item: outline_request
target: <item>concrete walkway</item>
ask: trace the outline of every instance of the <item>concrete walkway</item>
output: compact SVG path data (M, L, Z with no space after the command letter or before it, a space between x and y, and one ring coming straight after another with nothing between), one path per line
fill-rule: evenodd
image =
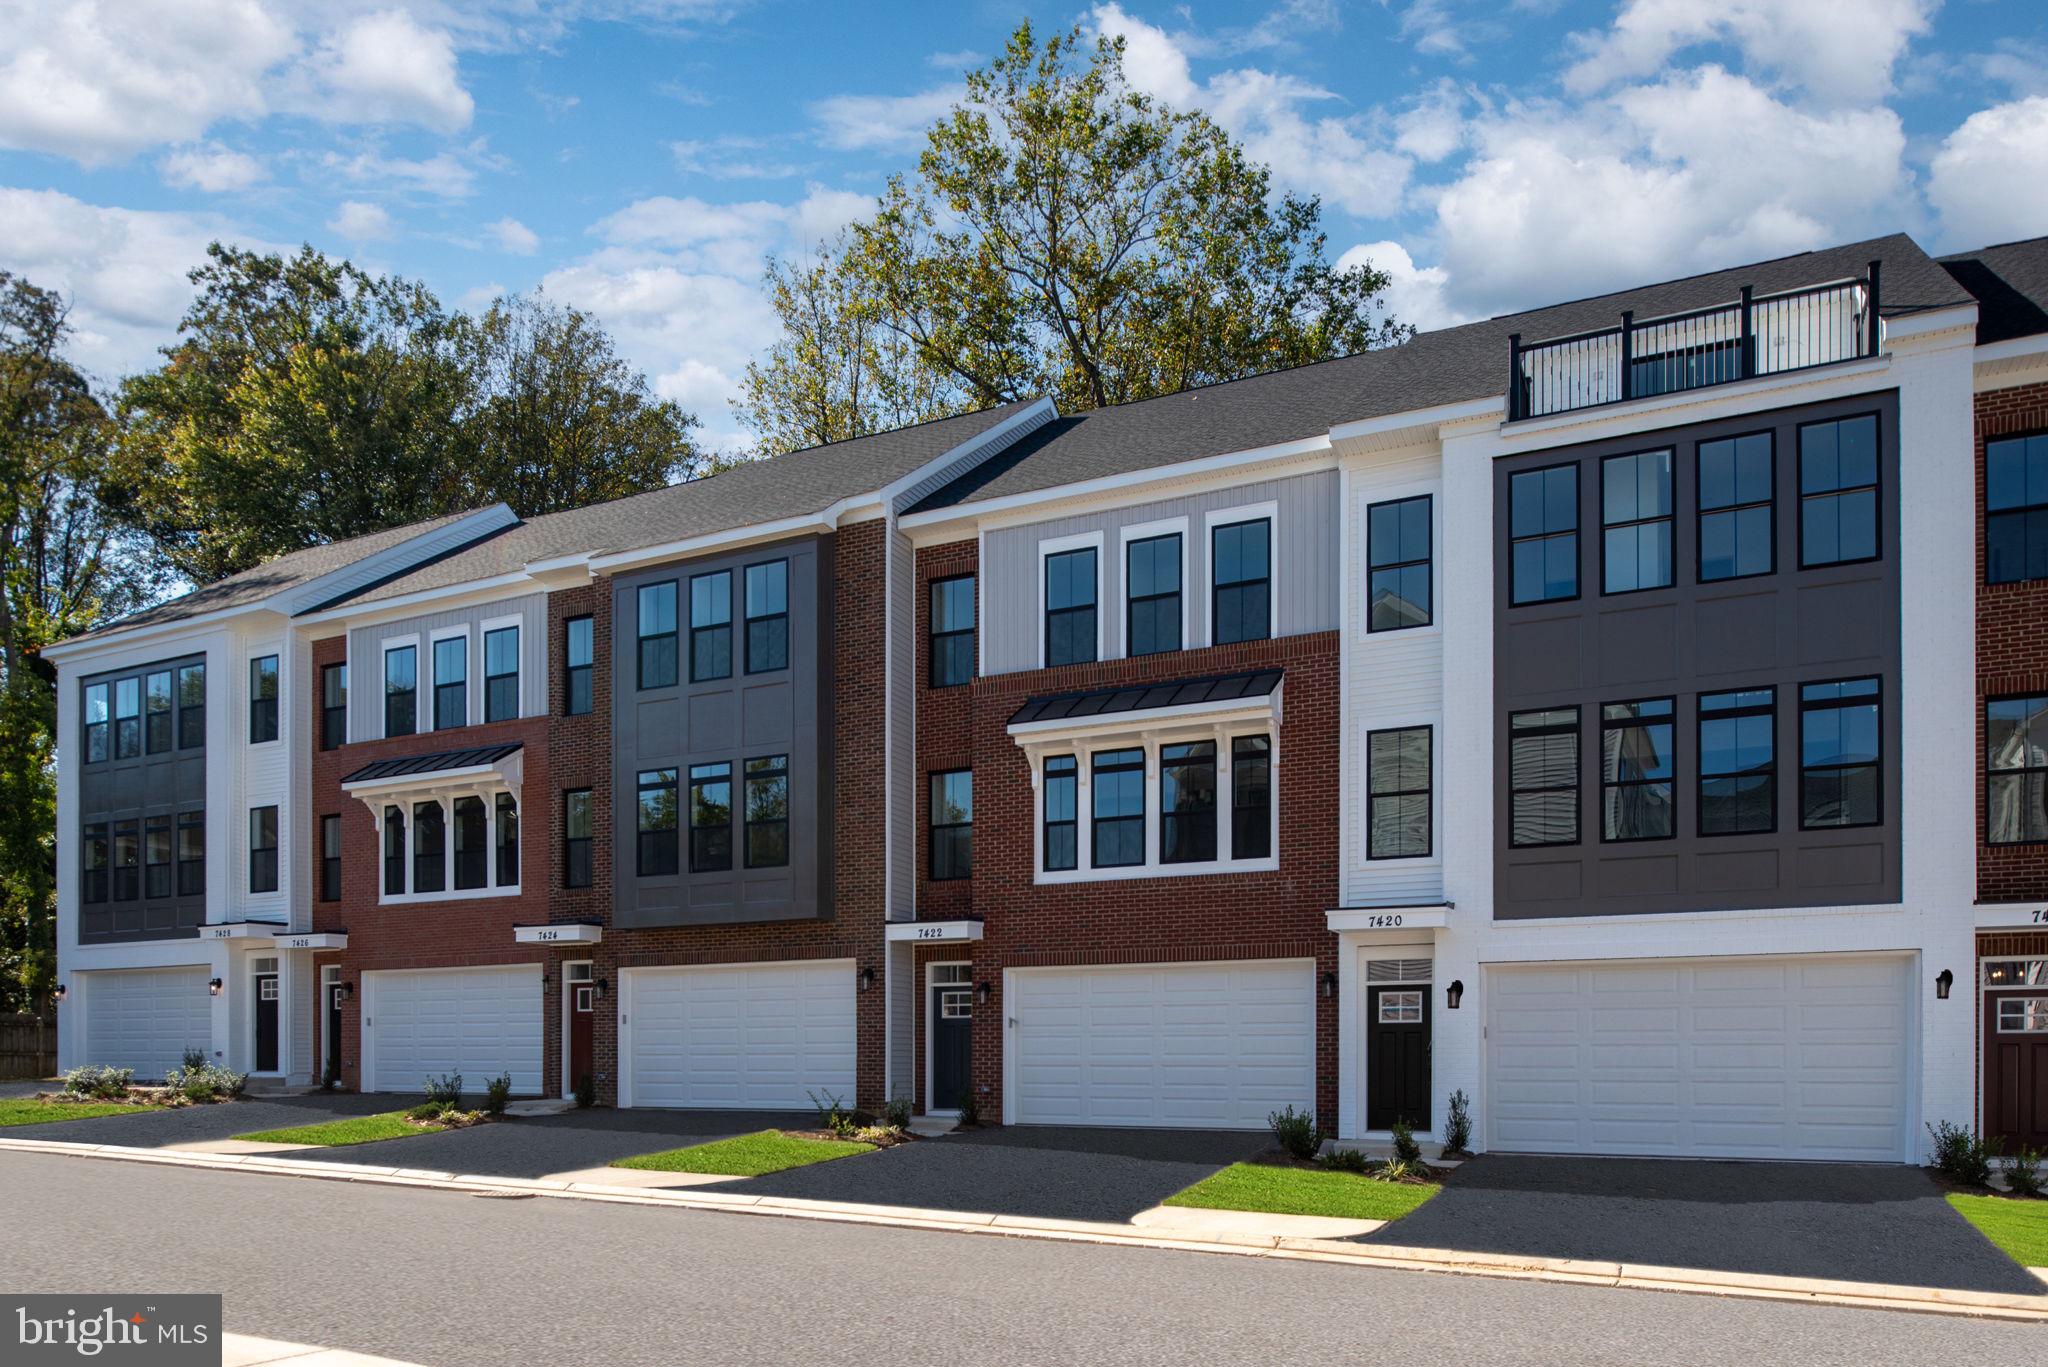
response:
M416 1367L395 1359L373 1356L346 1350L326 1348L228 1332L223 1332L222 1367Z

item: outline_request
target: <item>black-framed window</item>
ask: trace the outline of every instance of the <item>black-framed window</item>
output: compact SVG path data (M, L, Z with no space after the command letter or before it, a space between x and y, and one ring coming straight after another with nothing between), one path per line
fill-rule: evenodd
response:
M564 816L563 887L573 889L590 888L593 881L594 822L591 789L566 790L564 794Z
M1800 828L1821 829L1876 825L1881 821L1882 759L1880 686L1876 677L1805 684L1801 688Z
M637 682L640 690L674 687L678 678L678 583L672 579L640 586L636 593Z
M520 851L519 816L517 802L511 794L500 792L493 797L493 832L497 886L504 888L517 887L521 882L519 861Z
M1703 583L1769 574L1775 570L1775 468L1774 433L1767 431L1700 443L1697 449L1698 578Z
M1368 549L1369 571L1368 628L1370 632L1392 631L1429 625L1433 619L1432 548L1432 497L1422 495L1371 505L1368 509Z
M1097 656L1097 551L1091 546L1048 554L1044 557L1045 639L1045 662L1048 667L1096 660Z
M1160 863L1165 864L1213 862L1217 857L1218 829L1217 754L1215 742L1208 740L1160 746Z
M692 765L689 771L690 793L690 869L695 873L728 871L733 865L732 765L728 760Z
M732 672L732 573L728 570L692 576L690 583L690 677L693 682L729 678Z
M1616 594L1668 587L1673 583L1673 450L1665 449L1606 457L1602 462L1603 540L1603 593Z
M206 731L205 710L206 691L204 663L182 665L177 672L178 714L178 744L180 749L204 747Z
M84 759L86 763L100 762L109 758L110 722L110 684L102 682L88 685L83 691L83 741Z
M348 665L344 662L322 666L321 749L333 749L345 744L347 737L347 709Z
M567 619L564 624L565 709L566 715L584 715L592 712L594 705L594 626L592 616L585 615Z
M101 904L109 899L110 837L108 823L91 823L83 827L81 845L81 900L87 904Z
M750 674L787 669L789 659L788 561L780 559L746 566L744 573L745 609L746 672Z
M113 876L112 899L116 902L134 902L139 896L140 831L138 821L115 822L112 827L112 872Z
M935 688L962 685L971 681L975 672L975 636L977 625L977 576L968 573L935 580L929 585L929 685Z
M636 825L636 872L642 877L675 875L679 869L678 810L678 771L674 768L640 771L637 780Z
M178 892L179 897L194 897L204 895L206 862L205 817L204 812L186 812L179 815L177 832Z
M1134 866L1145 863L1145 756L1143 750L1134 748L1094 753L1092 757L1092 816L1091 831L1092 863L1095 868Z
M1268 735L1233 737L1231 775L1233 829L1231 854L1234 860L1269 858L1272 852L1271 742Z
M383 820L383 890L386 897L403 895L406 887L406 833L403 813L397 805L386 805Z
M1580 840L1579 708L1573 707L1519 711L1509 717L1510 793L1510 845L1519 848L1574 844Z
M2048 841L2048 695L1987 699L1985 720L1986 842L1990 844L2016 844Z
M484 721L489 723L516 719L520 715L519 646L520 628L515 625L486 630L483 639L484 667Z
M1698 706L1699 777L1698 782L1698 831L1703 836L1764 833L1776 829L1775 689L1761 688L1700 695Z
M433 730L443 730L467 726L467 685L468 639L465 635L434 640L431 647L433 674Z
M965 879L972 875L973 779L971 769L933 773L929 776L930 794L930 840L929 859L930 877L935 881Z
M2048 578L2048 432L1989 440L1985 443L1986 581L1993 584Z
M1182 649L1182 536L1176 532L1129 541L1125 546L1127 611L1126 654L1133 657Z
M1880 553L1878 529L1879 490L1878 423L1876 415L1867 415L1803 424L1798 430L1801 507L1800 544L1802 568L1875 559Z
M1211 643L1216 645L1269 638L1272 633L1271 610L1271 521L1265 517L1214 526L1211 530Z
M135 758L141 754L141 729L140 678L131 677L115 681L114 689L114 752L117 759Z
M1675 836L1675 699L1662 698L1607 704L1602 706L1600 759L1601 774L1602 840L1612 842L1667 839Z
M1432 853L1432 795L1433 729L1427 726L1372 731L1368 733L1368 774L1369 796L1367 819L1368 859L1424 858Z
M417 647L412 644L388 649L384 653L384 733L387 738L415 735L417 727Z
M439 802L414 803L412 817L412 855L413 877L411 891L416 894L446 891L446 812Z
M268 805L251 808L249 815L249 892L254 893L275 893L279 887L278 806Z
M320 899L325 902L339 901L342 894L342 816L329 814L321 817L321 860Z
M454 887L457 891L483 889L489 884L489 823L486 805L479 796L465 795L456 798L453 804Z
M169 898L173 892L173 839L171 818L167 815L149 817L144 823L144 895L149 898Z
M279 733L278 703L279 685L279 664L277 655L254 658L250 663L251 688L250 697L250 744L277 741Z
M744 760L745 800L745 863L748 868L781 867L789 864L789 776L787 755L774 755Z
M1043 801L1041 851L1043 868L1048 871L1075 870L1078 865L1078 767L1074 755L1046 757L1043 767Z
M173 731L174 715L171 671L165 670L148 673L145 679L145 750L151 754L163 753L172 749L174 741Z
M1577 464L1566 464L1513 474L1509 479L1511 603L1516 606L1579 597L1579 509Z

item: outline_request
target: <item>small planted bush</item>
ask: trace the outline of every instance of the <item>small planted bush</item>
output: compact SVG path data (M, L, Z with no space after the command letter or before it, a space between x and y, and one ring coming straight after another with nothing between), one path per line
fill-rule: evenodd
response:
M240 1098L246 1088L247 1076L210 1063L198 1051L187 1051L185 1066L171 1071L166 1077L166 1086L196 1104Z
M321 1081L321 1089L326 1092L334 1092L340 1088L340 1065L338 1057L330 1054L326 1060Z
M1449 1110L1444 1129L1443 1153L1447 1156L1463 1155L1469 1153L1469 1142L1471 1134L1471 1120L1469 1112L1469 1098L1463 1090L1459 1088L1449 1098Z
M486 1096L482 1110L493 1118L502 1116L510 1101L512 1085L512 1081L508 1073L503 1073L487 1082Z
M442 1104L444 1108L460 1108L463 1092L463 1076L459 1073L451 1073L440 1077L427 1079L425 1085L428 1099Z
M595 1106L597 1098L597 1089L594 1075L586 1072L577 1079L574 1094L576 1105L580 1108L590 1108Z
M87 1065L73 1069L63 1076L63 1093L76 1098L101 1100L118 1099L126 1096L133 1079L133 1068L115 1068L103 1065Z
M818 1113L820 1126L842 1139L850 1138L859 1125L854 1113L845 1106L843 1098L826 1092L821 1098L817 1093L806 1092Z
M188 1075L208 1067L211 1061L205 1050L189 1046L182 1053L182 1071Z
M1420 1147L1413 1136L1412 1127L1403 1120L1395 1120L1391 1127L1392 1142L1395 1163L1412 1166L1420 1163L1422 1156Z
M1927 1125L1933 1141L1933 1165L1947 1179L1960 1185L1981 1187L1987 1185L1991 1170L1993 1149L1969 1128L1945 1120Z
M1368 1173L1373 1166L1364 1153L1355 1149L1332 1149L1322 1157L1322 1161L1328 1167L1334 1170L1358 1174Z
M1313 1110L1298 1112L1290 1105L1283 1110L1269 1114L1269 1123L1279 1147L1292 1157L1305 1160L1314 1157L1319 1146L1319 1139Z
M416 1105L406 1112L408 1118L417 1121L437 1121L451 1108L442 1102L430 1100Z
M912 1104L909 1098L897 1097L887 1102L884 1108L883 1118L887 1127L895 1129L907 1129L911 1119Z
M958 1123L958 1128L974 1128L980 1125L978 1098L971 1090L960 1100Z
M2042 1196L2044 1181L2041 1167L2048 1156L2032 1148L2023 1147L2005 1158L2004 1174L2008 1188L2014 1195L2036 1197Z

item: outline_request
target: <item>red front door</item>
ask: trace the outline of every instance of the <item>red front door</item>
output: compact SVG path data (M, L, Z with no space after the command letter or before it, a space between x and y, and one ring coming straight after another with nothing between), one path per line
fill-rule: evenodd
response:
M1984 1029L1985 1135L2002 1140L2007 1153L2021 1147L2048 1149L2048 992L2038 987L2024 990L1987 992L1984 1001Z
M585 1078L592 1075L594 1068L594 986L591 982L571 983L572 996L570 1022L569 1073L572 1090L580 1086Z

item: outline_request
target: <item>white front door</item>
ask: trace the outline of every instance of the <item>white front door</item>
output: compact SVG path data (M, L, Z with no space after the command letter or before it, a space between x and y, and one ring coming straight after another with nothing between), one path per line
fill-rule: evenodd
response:
M1006 979L1006 1116L1012 1123L1144 1127L1259 1129L1282 1107L1314 1108L1316 995L1312 960L1013 970Z
M479 1097L490 1079L509 1072L514 1094L535 1095L542 1091L542 969L536 964L497 967L363 973L363 1091L421 1092L428 1078L461 1073L466 1094Z
M1898 956L1807 955L1757 959L1652 960L1491 968L1487 978L1487 1147L1499 1151L1898 1162L1906 1159L1910 1067L1909 960Z
M138 1079L159 1080L181 1063L186 1049L197 1049L212 1058L212 998L209 988L211 969L203 966L99 971L78 975L84 982L85 1040L79 1063L132 1068Z
M627 969L620 974L621 1104L631 1106L726 1109L805 1110L828 1096L853 1104L856 1090L855 964L850 959L719 966Z

